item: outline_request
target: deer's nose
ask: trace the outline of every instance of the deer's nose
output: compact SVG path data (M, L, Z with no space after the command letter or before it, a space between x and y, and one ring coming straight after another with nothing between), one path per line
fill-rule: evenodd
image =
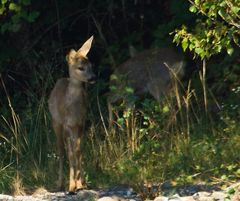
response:
M88 79L88 81L89 83L94 84L96 82L97 78L94 74L92 77Z

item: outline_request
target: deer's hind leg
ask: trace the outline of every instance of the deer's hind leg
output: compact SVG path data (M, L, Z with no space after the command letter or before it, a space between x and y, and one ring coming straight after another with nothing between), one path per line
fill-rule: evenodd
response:
M59 159L58 177L57 186L58 190L64 190L64 184L63 169L64 151L64 134L63 127L62 125L57 123L58 122L53 121L53 128L55 132L57 140L57 148Z

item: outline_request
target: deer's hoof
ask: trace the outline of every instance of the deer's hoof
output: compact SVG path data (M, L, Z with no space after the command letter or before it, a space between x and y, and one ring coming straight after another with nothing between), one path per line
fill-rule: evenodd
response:
M76 192L70 191L69 191L65 194L68 195L73 196L71 195L76 195Z

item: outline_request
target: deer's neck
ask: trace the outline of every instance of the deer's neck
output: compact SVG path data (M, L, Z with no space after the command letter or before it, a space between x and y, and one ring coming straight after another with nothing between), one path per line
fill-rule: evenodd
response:
M75 96L78 94L79 94L79 95L84 93L84 94L86 93L86 89L85 85L87 85L83 82L72 78L69 78L68 93L69 93Z

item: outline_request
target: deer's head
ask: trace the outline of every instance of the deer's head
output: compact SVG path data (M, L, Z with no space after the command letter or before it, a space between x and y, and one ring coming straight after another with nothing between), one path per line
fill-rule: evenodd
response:
M71 79L74 79L78 81L90 83L92 84L95 83L96 79L96 77L92 70L92 65L89 60L88 61L87 55L91 47L93 36L91 36L82 46L79 50L75 51L73 48L66 57L67 63L68 61L69 70L69 74Z

